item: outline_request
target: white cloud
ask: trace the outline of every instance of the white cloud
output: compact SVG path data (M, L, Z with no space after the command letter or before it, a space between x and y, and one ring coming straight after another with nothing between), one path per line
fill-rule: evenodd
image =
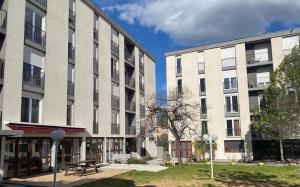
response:
M266 28L274 21L280 21L287 25L291 24L300 23L300 0L143 0L135 2L107 7L106 10L111 11L116 11L119 15L120 19L126 21L130 24L139 24L143 26L152 28L156 31L160 31L168 34L173 40L182 44L192 44L217 41L256 34L264 32Z

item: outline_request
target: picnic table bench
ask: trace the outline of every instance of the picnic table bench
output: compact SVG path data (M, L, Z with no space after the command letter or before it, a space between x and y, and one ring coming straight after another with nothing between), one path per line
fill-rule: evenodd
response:
M68 171L73 170L71 171L76 171L76 172L78 176L82 176L86 171L86 169L90 168L94 168L96 173L98 173L98 167L99 169L101 165L99 164L95 164L95 160L86 160L84 161L73 162L67 163L65 165L65 175L64 173L65 177L68 173Z

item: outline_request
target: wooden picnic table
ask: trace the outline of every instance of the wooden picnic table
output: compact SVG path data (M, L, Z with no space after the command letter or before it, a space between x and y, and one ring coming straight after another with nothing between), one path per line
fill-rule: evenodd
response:
M63 175L67 175L69 170L71 170L76 171L77 175L82 176L86 171L86 169L90 168L94 168L96 173L98 173L98 168L100 168L100 164L95 164L95 160L83 160L85 161L81 161L66 163L65 166L65 174Z

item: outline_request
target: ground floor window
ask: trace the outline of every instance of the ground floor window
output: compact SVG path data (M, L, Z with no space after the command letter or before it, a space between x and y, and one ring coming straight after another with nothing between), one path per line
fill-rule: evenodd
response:
M58 167L63 169L66 163L75 162L81 161L80 160L80 154L81 138L64 138L60 143L58 149L58 156L57 161Z
M113 154L122 154L123 152L123 145L124 143L123 138L108 138L107 141L107 161L109 161Z
M225 140L224 143L225 152L228 153L236 153L243 152L244 150L244 141L242 140Z
M178 149L179 145L180 147L181 153L181 157L184 158L192 158L192 142L190 141L182 141L178 144L174 142L172 142L172 154L174 157L176 153L176 157L179 157L179 153L180 153Z
M89 160L95 160L97 164L103 162L103 139L101 138L87 138L86 141L86 159Z

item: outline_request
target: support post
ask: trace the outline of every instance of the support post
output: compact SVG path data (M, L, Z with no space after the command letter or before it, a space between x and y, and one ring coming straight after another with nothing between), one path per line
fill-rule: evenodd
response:
M4 182L3 181L4 175L4 171L5 167L4 166L5 150L5 144L6 138L3 136L1 139L1 151L0 166L0 183Z

